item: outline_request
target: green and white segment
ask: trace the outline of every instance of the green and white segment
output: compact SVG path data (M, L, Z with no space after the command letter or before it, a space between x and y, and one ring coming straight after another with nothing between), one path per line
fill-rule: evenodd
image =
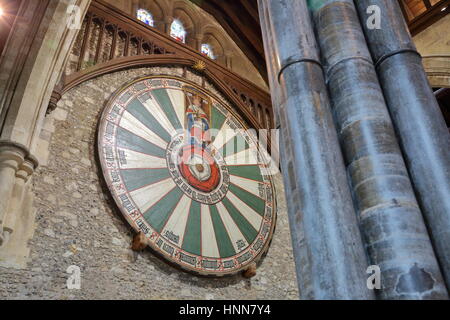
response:
M206 91L179 78L149 77L131 83L112 99L104 111L99 129L99 152L104 176L119 209L133 227L147 236L150 246L168 260L186 270L209 275L223 275L236 273L260 258L267 248L274 229L276 210L275 193L271 177L263 175L264 164L260 162L268 156L259 151L255 135L243 133L247 129L243 121L234 116L236 110L231 110ZM182 185L171 173L178 168L170 168L167 157L172 139L186 133L186 87L195 88L211 101L208 115L210 127L220 131L212 140L212 148L221 154L227 170L220 170L221 181L215 192L221 193L220 187L226 183L227 187L219 202L198 201L194 187Z

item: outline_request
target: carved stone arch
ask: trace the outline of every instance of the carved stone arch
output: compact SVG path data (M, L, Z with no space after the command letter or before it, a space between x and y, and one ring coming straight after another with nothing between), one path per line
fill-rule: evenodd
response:
M163 32L165 32L165 17L167 14L159 2L160 1L154 0L139 0L138 7L135 11L134 13L136 16L137 9L141 8L147 10L153 17L155 24L155 28Z
M216 61L221 64L227 66L227 58L226 53L232 49L229 41L221 31L217 28L210 25L208 25L202 28L201 35L201 39L200 44L206 43L210 45L216 58Z
M226 66L226 58L225 51L224 47L220 41L214 34L210 33L207 33L203 35L202 39L201 44L206 44L210 45L214 55L216 62L220 63L225 66Z
M183 26L187 32L186 37L186 44L193 48L198 49L200 40L198 34L199 36L199 25L200 17L193 4L191 6L185 2L178 1L173 4L172 15L173 19L177 19L182 22Z
M171 5L171 1L163 0L143 0L145 1L154 3L160 7L163 13L164 17L170 16L172 10Z

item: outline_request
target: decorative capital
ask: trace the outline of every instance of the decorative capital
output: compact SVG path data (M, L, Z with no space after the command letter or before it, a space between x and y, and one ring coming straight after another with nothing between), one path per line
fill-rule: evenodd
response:
M57 107L57 104L61 98L61 93L55 90L54 92L53 90L49 103L48 108L46 112L47 115L54 111Z
M31 155L28 149L23 145L12 141L6 140L0 140L0 167L3 166L11 167L17 170L23 167L26 172L31 170L31 174L39 165L38 161L35 157Z
M6 167L11 168L18 171L18 168L25 159L28 152L23 146L12 142L4 141L0 141L0 167Z
M19 167L17 172L16 173L16 177L19 178L23 179L26 183L28 181L29 177L33 174L35 169L36 169L35 162L34 162L28 158L23 161L23 162Z

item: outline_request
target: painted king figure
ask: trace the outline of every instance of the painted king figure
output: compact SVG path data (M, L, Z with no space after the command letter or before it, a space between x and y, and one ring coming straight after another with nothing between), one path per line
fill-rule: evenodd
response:
M211 138L209 130L210 129L209 120L207 114L203 111L202 106L202 100L200 96L194 95L191 102L186 111L187 121L187 127L191 145L197 145L205 149L211 142Z

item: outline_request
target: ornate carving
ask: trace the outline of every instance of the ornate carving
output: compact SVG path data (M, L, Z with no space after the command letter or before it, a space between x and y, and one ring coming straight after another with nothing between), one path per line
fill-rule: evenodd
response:
M198 71L202 71L206 70L206 64L205 62L201 60L197 60L192 67L196 70Z
M191 71L187 74L195 77L192 81L176 76L148 76L129 82L112 97L102 114L98 132L98 150L103 176L118 208L136 232L142 232L133 239L132 250L139 251L148 246L168 260L186 271L209 276L222 276L236 274L248 268L252 262L260 260L268 249L275 225L276 211L275 191L272 177L266 174L265 165L267 158L258 145L258 136L247 130L248 126L229 101L202 86L210 87L206 80ZM135 125L120 127L125 114L143 111L140 121L162 122L151 127L152 132L160 138L154 141L156 148L143 150L139 142L127 143L127 150L121 148L126 138L120 133L122 129L128 130L130 137L141 137L144 129ZM257 189L261 183L268 191L256 200L257 196L246 190L250 185ZM150 113L145 105L149 103L157 103L157 108ZM157 164L152 159L161 158L160 169L148 169ZM218 221L227 212L231 215L225 223ZM240 176L244 181L231 181L233 175ZM211 215L211 219L200 222L205 213ZM253 207L241 206L257 200ZM141 199L150 199L149 208ZM253 267L247 273L250 278L254 272ZM144 152L133 160L133 154ZM174 115L168 120L164 120L167 114ZM210 136L210 129L218 134ZM247 217L250 221L236 218ZM244 234L239 230L249 230Z
M54 89L51 96L47 111L47 115L54 111L56 108L58 103L62 96L62 92L64 87L65 79L65 74L62 74L61 78L60 79Z
M234 73L224 66L211 59L207 59L198 51L175 41L167 35L138 21L132 17L127 15L105 2L96 0L92 3L77 42L74 46L72 53L79 60L70 62L68 68L68 74L63 93L74 86L95 76L133 67L155 65L176 65L187 66L202 72L216 85L224 92L237 107L243 117L248 121L252 128L259 129L268 129L272 127L272 111L270 95L265 91ZM94 55L98 52L106 52L106 56L102 59L101 54L96 64L86 68L81 59L86 56L86 50L93 50ZM102 22L109 31L99 35L92 26L88 28L89 22L94 25L99 23L101 31ZM119 46L119 36L126 33L130 35L122 40L123 46ZM58 95L56 91L52 99L52 103L58 99ZM124 49L127 48L129 55L124 57ZM231 88L235 89L240 94L234 95ZM102 36L103 41L94 41ZM108 37L112 37L111 41L106 41ZM87 44L90 40L92 49Z

